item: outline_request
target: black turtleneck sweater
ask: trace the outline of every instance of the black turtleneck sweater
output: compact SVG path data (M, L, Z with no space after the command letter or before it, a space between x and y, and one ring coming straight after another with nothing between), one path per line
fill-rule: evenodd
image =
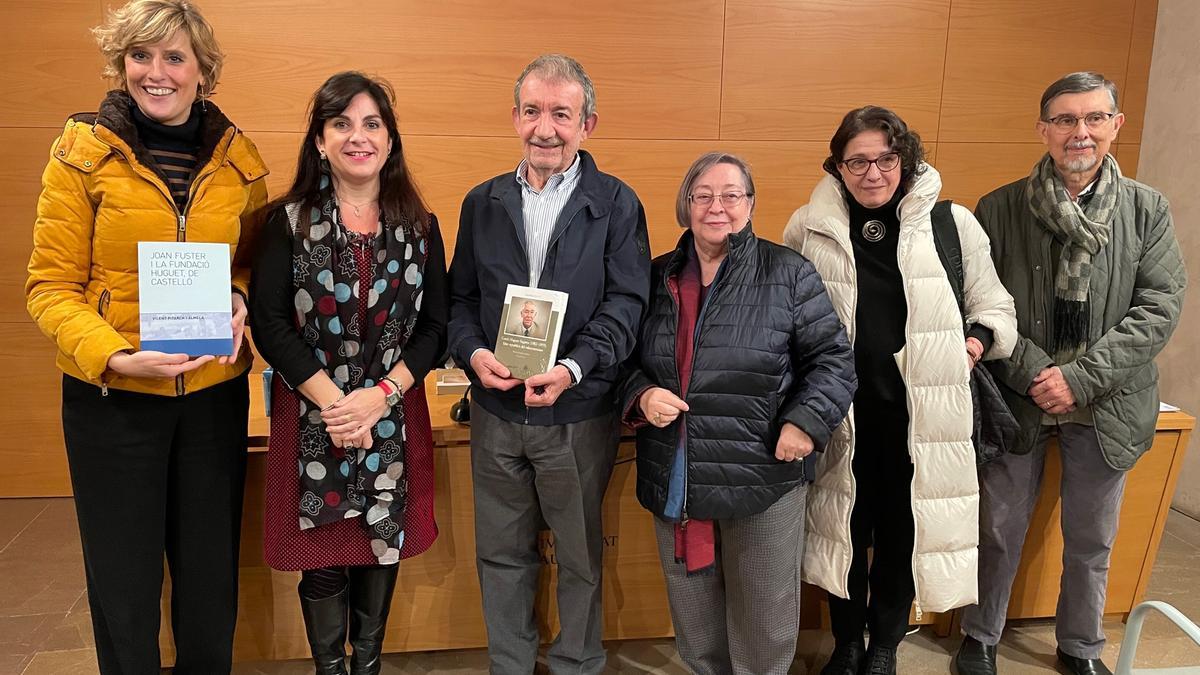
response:
M177 208L182 212L187 204L190 185L196 173L204 108L197 102L192 105L188 120L180 125L165 125L148 118L135 103L131 103L131 115L137 129L139 141L146 147L159 170L165 179Z
M854 346L856 369L859 385L854 400L859 437L903 442L909 421L904 383L893 356L905 345L907 306L897 255L900 222L897 210L903 191L898 189L892 199L880 208L868 209L848 196L850 237L853 248L857 277L856 329ZM871 452L876 443L857 444L862 452Z

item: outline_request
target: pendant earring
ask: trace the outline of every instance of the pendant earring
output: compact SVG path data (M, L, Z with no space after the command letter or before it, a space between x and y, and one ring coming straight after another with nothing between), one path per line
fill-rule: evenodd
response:
M326 154L324 150L319 150L319 157L321 161L325 161L327 158Z

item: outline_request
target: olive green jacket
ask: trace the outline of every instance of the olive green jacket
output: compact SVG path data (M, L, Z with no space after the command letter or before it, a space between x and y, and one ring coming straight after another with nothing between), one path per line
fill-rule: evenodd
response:
M1119 180L1119 195L1109 242L1095 258L1089 296L1091 311L1087 351L1070 363L1054 364L1052 354L1054 281L1061 246L1031 211L1025 193L1026 178L1010 183L981 198L975 213L990 239L997 274L1015 300L1019 337L1010 358L987 362L1022 429L1015 453L1028 453L1034 448L1043 413L1027 394L1035 376L1047 366L1059 365L1079 407L1090 406L1106 462L1115 469L1128 470L1151 445L1158 417L1158 375L1154 360L1177 326L1186 285L1186 272L1166 198L1153 189L1123 176Z

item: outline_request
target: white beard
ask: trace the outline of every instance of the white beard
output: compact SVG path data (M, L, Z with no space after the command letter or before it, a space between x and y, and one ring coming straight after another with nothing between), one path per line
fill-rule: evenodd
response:
M1069 172L1076 173L1084 173L1094 168L1100 159L1094 155L1090 157L1082 157L1077 159L1071 160L1066 163L1066 167Z

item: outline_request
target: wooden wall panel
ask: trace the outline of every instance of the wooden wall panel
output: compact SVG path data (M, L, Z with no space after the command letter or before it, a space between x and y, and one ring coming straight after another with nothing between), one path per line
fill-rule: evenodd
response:
M53 128L0 128L0 147L4 148L4 161L0 162L0 226L4 243L0 248L0 322L26 323L31 321L26 310L24 287L32 244L32 229L36 214L36 205L41 186L41 175L50 157L51 145L63 127Z
M522 67L536 54L550 50L566 51L583 61L596 83L600 115L598 131L585 145L603 169L623 178L640 194L647 211L653 253L667 252L679 236L673 210L678 184L691 161L707 150L728 150L746 157L755 172L758 193L754 221L758 236L778 240L789 215L805 202L819 178L829 138L845 110L870 102L896 108L925 139L930 158L943 174L944 194L971 207L983 193L1026 174L1043 149L1033 130L1037 100L1047 83L1070 69L1102 70L1121 85L1128 120L1114 151L1127 175L1135 175L1157 3L1153 0L1100 0L1087 11L1086 30L1072 30L1057 9L1035 0L879 0L868 7L831 0L671 0L649 4L623 0L594 6L550 6L531 14L511 4L466 0L428 3L405 0L368 9L353 0L202 0L229 59L215 100L255 140L272 171L267 184L276 196L290 183L309 96L330 73L353 66L386 76L396 87L402 134L414 173L452 251L461 199L471 187L518 164L521 147L511 127L511 86ZM0 454L49 458L23 464L23 474L0 475L0 495L57 494L69 489L62 458L53 349L26 316L23 289L35 206L49 145L71 112L94 109L107 86L89 29L119 0L64 0L53 4L0 4L0 65L6 87L0 94L0 231L0 328L32 349L0 355L0 367L32 382L9 408L22 411L27 435L6 434Z
M1045 152L1045 146L1039 143L954 143L940 142L938 146L937 167L943 178L942 197L951 199L972 209L980 197L1005 184L1029 175L1033 166Z
M55 349L32 322L21 323L0 322L0 362L4 369L6 385L0 389L0 426L0 460L5 467L0 482L0 496L10 497L33 496L65 496L71 494L61 427L61 373L54 367Z
M3 73L4 90L0 98L0 127L62 126L70 113L93 109L107 86L101 75L103 62L87 30L101 21L100 3L95 0L57 0L52 3L30 2L2 2L0 8L0 69Z
M369 10L354 0L261 0L251 3L240 0L210 0L203 5L211 21L220 27L224 49L231 55L222 90L240 124L249 129L280 131L300 128L304 105L322 80L340 69L363 69L387 77L396 88L402 131L412 134L506 135L511 133L512 86L524 66L541 52L564 51L581 60L596 83L601 136L639 138L715 138L717 133L721 61L722 3L718 0L671 0L649 3L626 0L586 4L564 3L539 6L535 12L522 5L484 0L388 3Z
M1146 109L1147 93L1158 7L1158 0L1135 0L1128 57L1127 71L1120 94L1120 106L1126 115L1126 121L1120 133L1123 143L1140 144Z
M848 109L874 103L893 108L915 127L927 130L935 141L950 0L886 0L868 3L847 3L835 0L730 0L727 6L721 130L722 138L827 141Z
M1141 145L1137 144L1120 143L1113 146L1112 152L1125 176L1136 179L1139 161Z
M1134 0L1094 0L1081 15L1056 4L1035 0L954 0L951 13L939 140L958 142L1023 142L1029 140L1038 115L1038 103L1045 88L1057 78L1072 71L1095 70L1105 74L1121 87L1124 82Z

